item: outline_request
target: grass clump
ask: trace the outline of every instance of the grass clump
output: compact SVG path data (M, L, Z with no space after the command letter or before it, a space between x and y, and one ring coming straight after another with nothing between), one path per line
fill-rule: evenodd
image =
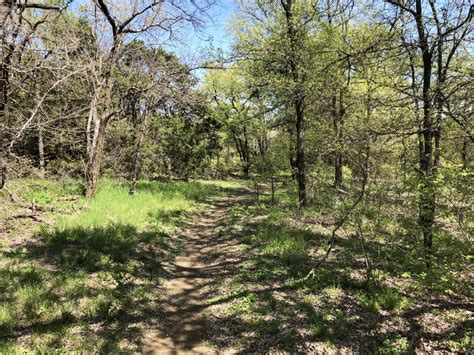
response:
M275 228L270 226L266 226L259 230L256 237L259 241L263 243L262 251L264 255L276 257L284 263L289 265L293 264L297 264L308 258L308 244L301 235L284 228Z
M409 307L410 303L409 299L393 289L384 287L380 287L376 288L369 288L369 294L358 294L358 299L361 305L365 308L369 310L378 311L382 310L389 311L397 311L405 309Z

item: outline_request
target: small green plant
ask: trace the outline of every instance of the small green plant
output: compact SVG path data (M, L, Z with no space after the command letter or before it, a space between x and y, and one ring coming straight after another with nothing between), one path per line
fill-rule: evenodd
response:
M357 297L359 301L366 309L376 311L382 310L389 311L393 311L406 309L410 304L409 299L401 294L395 290L388 288L371 288L368 294L364 294L360 293Z
M398 336L394 339L386 339L378 350L379 355L380 354L391 355L395 355L407 353L409 350L409 344L407 338L399 336Z
M245 292L244 294L238 302L234 303L233 308L237 313L243 314L247 314L251 313L254 309L256 302L258 302L258 295L254 293L250 292Z

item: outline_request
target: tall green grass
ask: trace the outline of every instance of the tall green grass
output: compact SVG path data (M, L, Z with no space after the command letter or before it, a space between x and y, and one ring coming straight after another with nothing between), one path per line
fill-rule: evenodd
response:
M157 224L164 225L176 221L170 215L176 216L181 213L195 211L206 197L205 193L207 189L203 189L198 183L185 184L181 183L176 184L154 183L143 182L139 184L137 191L134 195L128 195L129 188L127 184L109 180L102 182L95 198L89 201L81 200L82 211L72 216L65 216L58 219L57 224L57 229L63 229L80 227L84 228L91 227L102 227L110 224L114 225L121 224L135 227L139 232L152 228Z

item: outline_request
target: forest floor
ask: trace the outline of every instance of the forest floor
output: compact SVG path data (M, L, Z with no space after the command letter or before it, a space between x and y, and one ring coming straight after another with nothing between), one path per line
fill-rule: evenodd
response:
M304 352L345 351L360 353L471 352L474 320L472 269L473 244L471 238L443 229L446 223L439 223L434 248L433 268L426 269L413 229L413 215L407 214L395 219L397 201L377 206L364 228L364 237L358 236L350 226L338 235L336 245L329 257L310 278L304 278L327 249L336 210L320 195L318 204L305 211L295 209L292 195L281 188L273 205L268 194L256 194L248 189L245 183L208 181L162 183L151 181L140 181L136 195L129 197L127 182L103 181L98 194L93 201L82 200L80 183L70 180L56 181L18 180L9 186L25 204L18 208L5 191L0 194L3 207L0 216L0 353L69 351L115 353L119 352L192 353ZM371 282L367 282L367 259L372 267Z

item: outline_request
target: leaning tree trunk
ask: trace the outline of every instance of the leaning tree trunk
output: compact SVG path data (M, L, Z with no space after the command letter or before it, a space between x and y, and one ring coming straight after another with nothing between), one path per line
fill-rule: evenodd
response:
M88 161L90 162L92 159L93 153L95 149L96 144L100 126L100 121L98 115L97 106L98 102L98 93L96 89L94 89L94 94L91 101L90 106L88 119L86 129L86 140L87 144L86 146Z

